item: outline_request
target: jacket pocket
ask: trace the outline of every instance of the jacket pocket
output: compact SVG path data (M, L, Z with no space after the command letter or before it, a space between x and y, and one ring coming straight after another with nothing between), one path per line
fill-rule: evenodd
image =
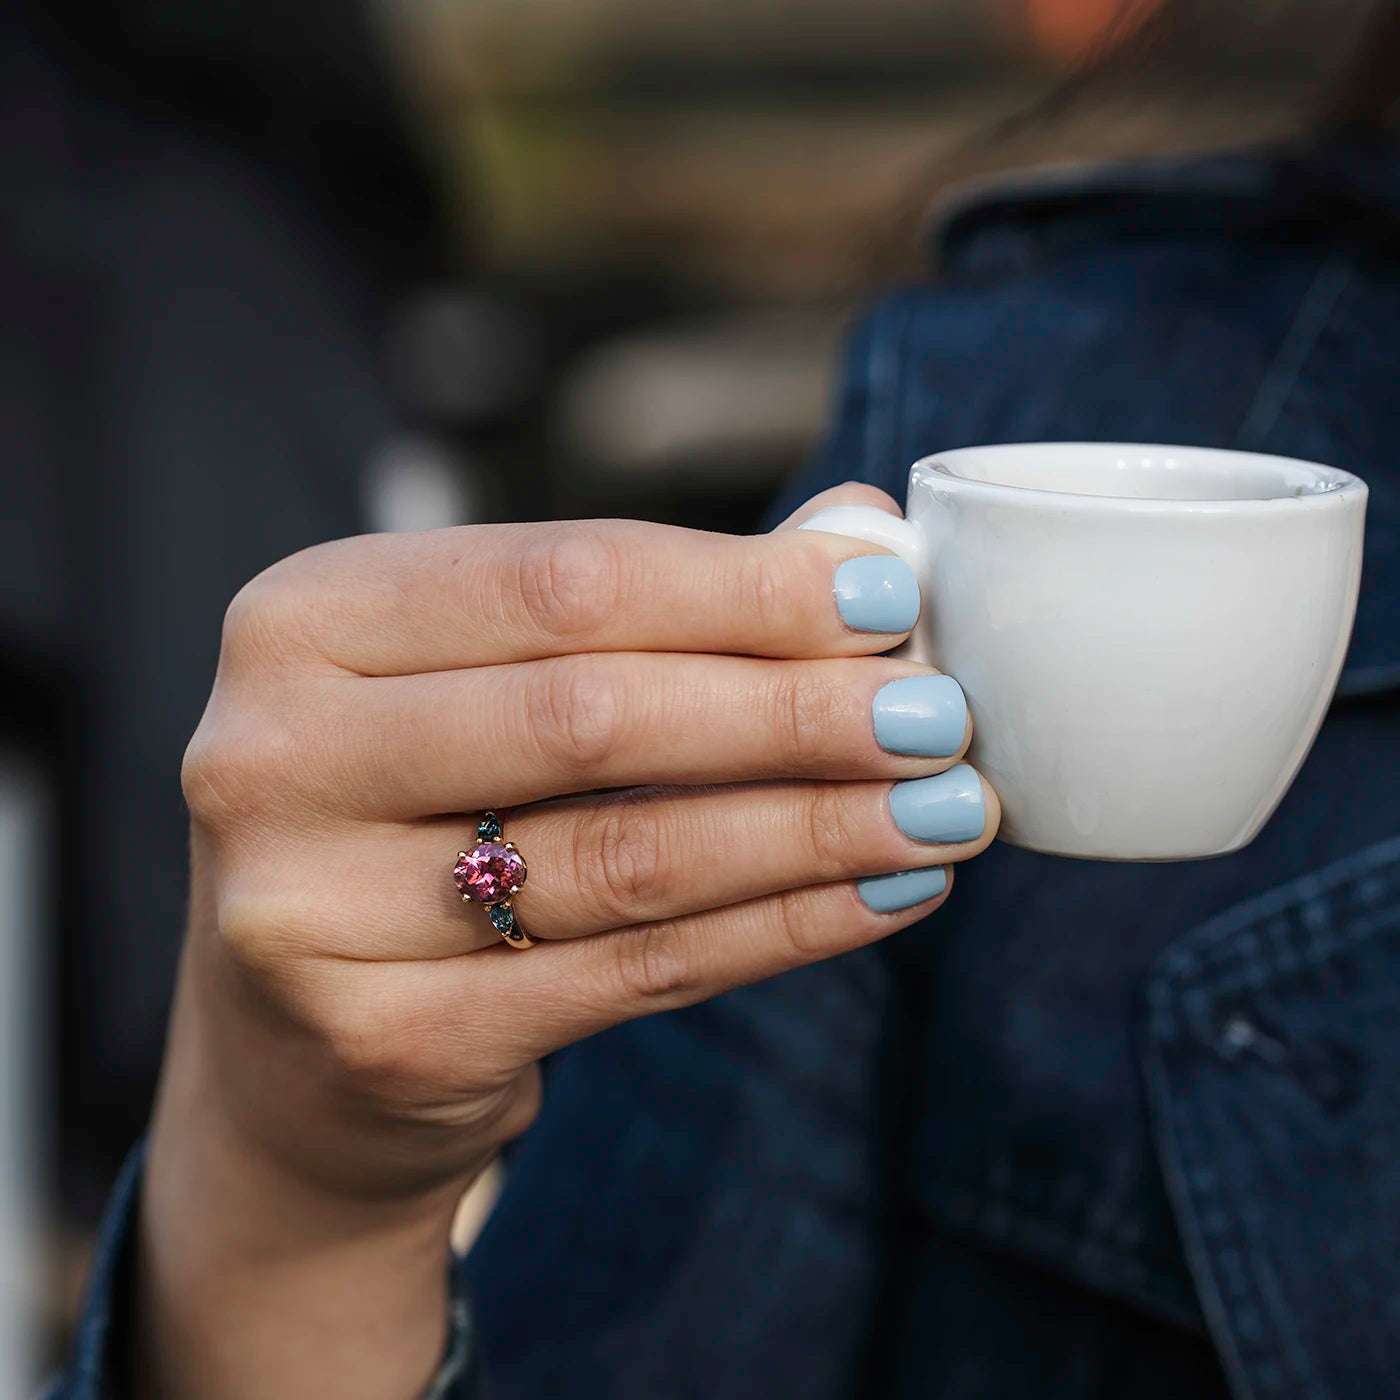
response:
M1200 1304L1237 1394L1257 1400L1347 1400L1391 1394L1400 1370L1400 837L1393 837L1227 911L1176 942L1158 960L1149 979L1141 1048L1158 1153Z

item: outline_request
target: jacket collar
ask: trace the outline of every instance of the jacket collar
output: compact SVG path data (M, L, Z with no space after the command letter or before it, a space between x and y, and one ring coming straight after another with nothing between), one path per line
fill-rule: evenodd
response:
M931 252L940 269L960 277L992 279L1030 273L1081 243L1121 235L1286 229L1289 239L1309 236L1371 250L1400 268L1400 145L1375 136L1194 158L1058 167L1002 176L956 188L934 212ZM1345 696L1400 691L1400 444L1391 455L1357 466L1370 489L1362 599L1338 694ZM1385 372L1382 368L1357 394L1374 396ZM1357 411L1368 411L1364 397L1358 397ZM1382 403L1374 410L1393 416Z
M931 223L931 252L939 267L963 269L969 259L980 269L988 256L982 235L1017 230L1022 254L1053 252L1082 239L1102 238L1106 230L1156 232L1308 226L1362 236L1400 252L1400 146L1386 137L1361 136L1206 156L1042 167L958 184L935 206Z

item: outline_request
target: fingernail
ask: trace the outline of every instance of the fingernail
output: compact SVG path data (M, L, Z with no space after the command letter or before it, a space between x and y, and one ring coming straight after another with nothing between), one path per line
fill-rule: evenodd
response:
M891 789L889 801L891 813L898 828L911 839L927 843L954 843L973 840L982 834L985 824L985 809L980 777L968 764L959 764L942 774L898 783Z
M898 633L910 630L918 617L920 605L919 588L914 573L904 561L893 555L867 555L846 560L836 569L834 587L838 609L845 624L858 632Z
M857 890L864 903L875 913L892 913L909 908L941 895L947 887L947 873L941 866L928 869L916 870L868 878L857 882Z
M881 748L890 753L934 757L951 756L961 748L967 724L967 707L964 693L956 680L946 675L916 675L889 682L876 693L872 708L875 737Z

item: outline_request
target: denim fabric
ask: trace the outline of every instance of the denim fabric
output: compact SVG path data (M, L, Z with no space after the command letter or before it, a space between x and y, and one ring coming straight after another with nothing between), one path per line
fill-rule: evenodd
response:
M545 1113L512 1155L505 1196L461 1272L477 1299L476 1331L492 1400L850 1400L1108 1399L1367 1400L1393 1393L1400 1357L1400 823L1400 158L1391 147L1359 145L1128 168L1005 189L955 211L940 230L936 278L884 299L852 334L837 421L825 450L774 513L841 479L866 479L901 497L908 463L929 451L980 442L1067 438L1202 443L1306 456L1357 470L1372 486L1363 595L1340 694L1292 791L1249 849L1211 861L1164 865L1078 863L999 846L961 871L946 909L886 943L684 1011L618 1028L558 1056L548 1068Z
M1379 1395L1395 1388L1400 1371L1400 1077L1395 1073L1400 945L1400 840L1399 836L1377 843L1233 908L1176 943L1156 965L1150 983L1143 1052L1166 1172L1179 1208L1186 1248L1199 1263L1201 1300L1238 1391L1258 1397Z
M1249 849L1213 861L1160 865L1078 863L998 846L962 870L947 908L886 944L678 1014L621 1027L557 1058L542 1120L516 1153L504 1199L469 1262L495 1397L773 1397L1235 1397L1352 1400L1392 1393L1400 1351L1400 907L1400 336L1400 159L1391 147L1360 145L1128 168L1004 189L952 213L939 234L935 278L885 298L851 336L836 423L824 452L773 513L845 478L875 482L901 499L909 463L932 450L982 442L1048 439L1146 440L1229 446L1321 459L1360 472L1372 487L1363 593L1341 694L1281 810Z
M140 1188L143 1147L138 1146L128 1157L119 1174L96 1242L85 1302L65 1373L45 1391L44 1400L115 1400L120 1392L118 1378L112 1374L122 1347L122 1314L131 1292L130 1262Z

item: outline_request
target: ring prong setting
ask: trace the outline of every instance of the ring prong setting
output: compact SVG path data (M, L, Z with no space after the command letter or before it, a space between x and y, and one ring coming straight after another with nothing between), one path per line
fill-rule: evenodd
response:
M494 929L514 947L530 947L534 942L516 922L510 901L523 888L527 878L526 863L513 842L503 841L499 818L488 812L477 826L477 844L468 850L460 851L452 873L455 885L465 903L475 903L485 907Z

